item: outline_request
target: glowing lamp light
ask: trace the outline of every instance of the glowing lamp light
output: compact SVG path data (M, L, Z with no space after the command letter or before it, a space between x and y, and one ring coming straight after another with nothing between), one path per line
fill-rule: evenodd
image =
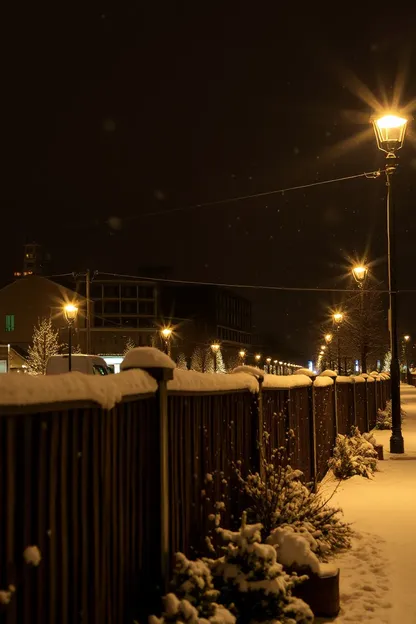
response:
M365 280L367 276L368 272L368 268L364 266L360 265L359 265L352 268L352 272L353 276L357 283L362 284Z
M411 337L409 336L411 335L405 335L404 338L405 342L409 342Z
M325 346L327 345L324 345L320 347L321 349L321 351L325 351L327 347Z
M333 319L336 324L339 325L342 323L344 317L343 313L339 312L333 314Z
M258 362L260 361L261 357L261 355L260 354L256 354L255 356L255 360Z
M240 350L239 353L240 358L243 359L244 359L246 355L246 351L244 350Z
M211 350L215 353L217 353L220 349L220 345L218 343L215 343L211 344Z
M166 327L162 329L160 333L165 340L167 340L171 337L172 333L172 329L168 327Z
M266 361L269 365L271 363L271 359L269 356L267 359L266 357Z
M276 366L278 362L278 360L275 360L273 362Z
M78 308L76 305L72 304L68 304L64 306L64 311L65 317L67 321L69 324L73 324L75 321L77 317L78 312Z
M377 142L378 148L383 151L389 154L393 154L403 146L408 120L407 118L392 114L387 114L380 117L374 117L372 120Z
M324 337L325 340L327 344L330 344L333 338L333 335L331 333L327 333Z

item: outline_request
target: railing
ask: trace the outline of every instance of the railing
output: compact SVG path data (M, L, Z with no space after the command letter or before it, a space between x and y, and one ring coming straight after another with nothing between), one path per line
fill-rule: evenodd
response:
M131 371L111 380L94 380L94 397L102 396L105 409L96 402L78 400L62 403L0 406L0 484L2 495L0 518L0 589L16 583L17 591L3 612L6 623L71 624L81 621L95 624L139 621L164 589L164 561L179 549L190 555L201 554L208 529L207 504L221 499L221 485L209 475L220 474L228 482L233 472L232 464L241 461L242 470L259 471L261 454L268 458L271 448L282 447L292 466L303 471L308 482L323 478L337 432L346 433L351 425L374 425L377 408L383 407L389 396L389 380L328 379L313 383L307 377L294 375L291 379L271 375L258 382L249 374L210 376L212 389L202 373L204 390L189 390L197 374L177 370L167 398L167 439L163 439L163 378L152 386L143 371ZM42 561L38 569L21 569L22 551L31 543L40 546ZM243 502L235 495L225 506L229 522L241 514ZM109 384L119 384L119 391L126 396L114 406L108 395ZM60 382L83 378L75 374L61 377ZM168 477L166 487L161 476L166 469ZM271 434L266 445L262 432ZM141 388L133 395L135 382ZM0 397L5 380L0 381Z

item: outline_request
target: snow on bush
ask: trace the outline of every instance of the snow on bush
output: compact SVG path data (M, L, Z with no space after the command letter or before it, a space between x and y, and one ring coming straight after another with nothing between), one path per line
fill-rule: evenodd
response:
M370 478L376 470L377 460L377 453L374 448L373 444L366 439L360 433L357 427L353 427L350 436L338 434L332 458L329 460L328 465L338 479L343 480L351 477L357 475Z
M377 418L375 428L382 430L391 429L392 425L392 405L390 399L386 404L385 410L378 409ZM401 415L402 421L405 416L405 413L403 409L401 409Z
M283 565L277 562L276 549L271 545L261 543L261 533L263 526L259 523L251 525L246 523L246 514L244 511L239 531L234 532L218 527L217 532L227 544L224 556L215 560L208 560L214 579L214 584L220 590L221 601L230 611L235 612L238 624L246 624L264 622L273 622L283 624L307 624L313 622L313 615L308 605L301 600L293 597L290 592L295 586L307 578L284 572Z
M286 567L293 568L307 568L318 575L320 571L320 563L316 555L312 550L312 542L301 534L296 532L293 526L277 527L267 539L267 543L277 547L277 557L279 562Z
M262 474L249 472L245 478L237 466L236 471L240 486L246 498L248 516L250 521L262 523L266 538L275 528L290 526L292 530L304 537L309 543L312 551L320 560L325 561L328 555L350 547L351 531L350 526L340 519L341 509L329 507L328 503L331 497L325 498L319 491L315 493L302 482L303 475L301 471L292 469L290 465L284 466L278 452L273 452L270 464L263 460Z
M41 554L39 548L36 546L27 546L23 553L23 557L26 563L35 566L35 567L39 565L41 560Z

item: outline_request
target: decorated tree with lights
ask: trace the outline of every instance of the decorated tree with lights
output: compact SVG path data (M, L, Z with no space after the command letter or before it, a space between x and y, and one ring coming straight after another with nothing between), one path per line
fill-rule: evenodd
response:
M188 368L187 359L184 353L179 353L179 354L177 358L176 366L178 369L187 370Z
M124 355L125 355L131 350L136 347L136 345L134 341L133 341L131 337L128 337L128 338L125 344Z
M201 372L205 371L204 370L204 355L202 349L198 346L196 346L193 353L192 352L191 360L191 364L190 369L194 371Z
M32 344L28 349L28 360L29 373L33 375L42 375L46 373L46 368L48 360L51 356L56 355L60 352L61 346L59 339L59 332L53 328L51 317L38 320L38 325L34 327L34 331L32 339Z

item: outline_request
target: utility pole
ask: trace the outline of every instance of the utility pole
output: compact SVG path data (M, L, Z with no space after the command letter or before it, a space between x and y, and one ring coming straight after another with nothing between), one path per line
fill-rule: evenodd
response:
M89 354L91 353L91 315L90 294L90 284L91 282L90 271L91 270L87 269L86 274L86 353Z

